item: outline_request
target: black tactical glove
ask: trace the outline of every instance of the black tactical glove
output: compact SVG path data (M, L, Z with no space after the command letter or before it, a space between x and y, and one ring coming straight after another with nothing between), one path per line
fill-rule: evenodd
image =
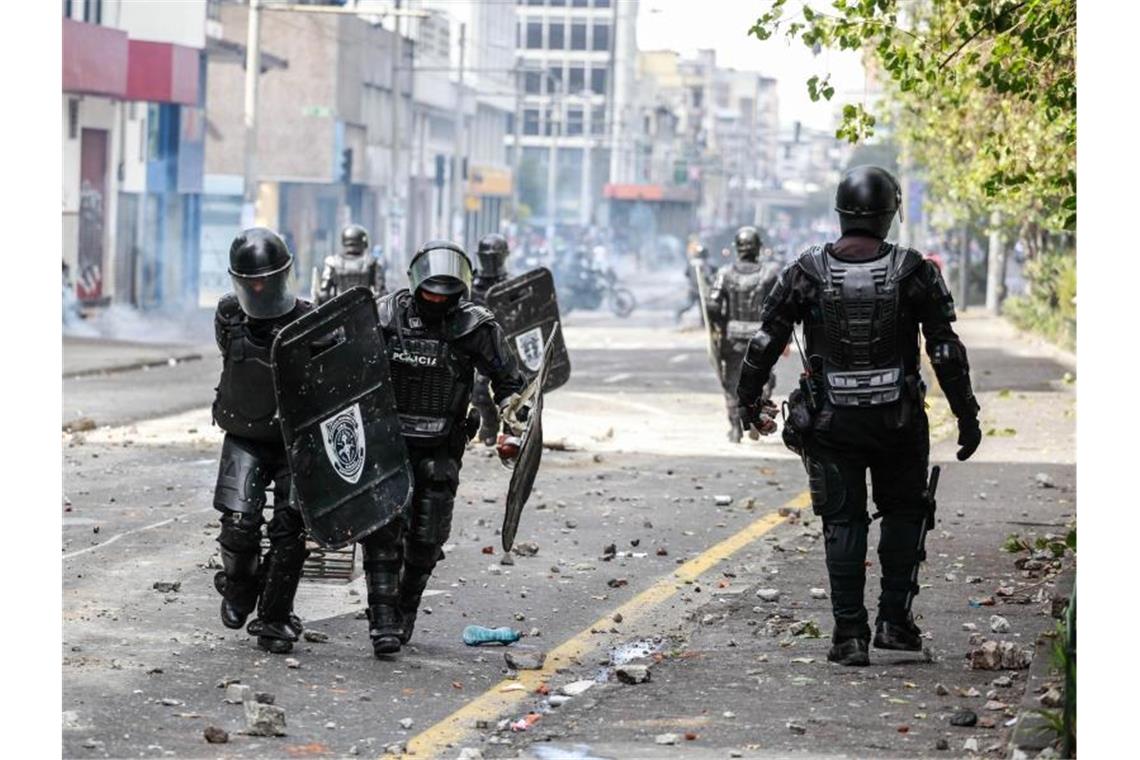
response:
M778 413L778 409L773 402L768 399L764 399L756 404L742 406L742 419L752 440L756 440L761 435L769 435L775 432L777 428L775 418Z
M966 461L977 449L983 437L977 417L964 417L958 419L958 425L959 433L957 442L960 447L957 453L957 460Z

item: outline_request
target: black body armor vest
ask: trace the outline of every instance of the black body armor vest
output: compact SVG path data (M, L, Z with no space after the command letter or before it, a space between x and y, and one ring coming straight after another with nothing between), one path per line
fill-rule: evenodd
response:
M812 248L802 260L805 271L819 284L819 302L805 328L808 355L823 357L823 379L829 401L836 407L878 407L899 401L908 378L917 375L917 324L902 324L913 319L900 305L900 280L916 268L921 259L917 252L884 243L879 257L865 262L846 262L832 256L830 246Z
M376 269L380 263L373 257L366 254L351 256L340 254L330 258L329 265L332 272L331 282L337 294L343 293L354 287L361 286L372 288L376 282Z
M508 272L504 272L500 275L491 277L491 276L478 275L474 277L471 289L471 301L480 305L485 305L486 301L486 295L491 287L507 280L509 276Z
M490 311L466 301L440 325L428 325L415 314L412 295L405 289L384 297L378 301L378 311L389 361L394 393L403 435L407 438L427 442L447 438L454 425L465 419L473 388L475 369L473 358L457 349L452 343L493 318Z
M773 262L761 262L738 261L728 266L721 285L726 299L726 338L735 341L748 341L760 326L760 317L763 301L774 285L779 273L779 267Z
M281 440L281 434L276 415L277 410L270 353L273 341L282 327L314 308L309 302L298 299L292 311L263 328L253 331L246 315L242 312L235 297L228 296L223 298L218 307L219 332L223 346L223 368L212 410L215 423L228 433L260 441L268 442Z

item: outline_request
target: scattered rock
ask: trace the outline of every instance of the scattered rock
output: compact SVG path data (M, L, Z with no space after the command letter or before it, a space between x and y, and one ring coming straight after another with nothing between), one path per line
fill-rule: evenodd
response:
M509 668L516 670L537 670L542 668L546 656L545 652L530 652L529 651L508 651L504 653L504 659Z
M577 529L577 522L574 520L567 519L564 524L567 529Z
M229 734L223 729L213 726L207 726L204 730L203 734L206 741L211 744L220 744L229 742Z
M757 591L756 596L765 602L775 602L779 600L781 593L779 590L772 588L762 588Z
M399 720L399 724L402 728L406 730L411 729L414 723L413 719L409 717L406 717Z
M1035 475L1035 482L1038 487L1041 488L1051 489L1056 487L1054 479L1047 473L1043 472L1040 472Z
M828 594L826 590L822 588L810 588L810 594L811 598L816 599L824 599L828 598Z
M1050 687L1047 691L1037 698L1041 705L1048 708L1057 708L1063 706L1064 698L1062 693L1057 687Z
M818 625L813 620L807 620L794 623L789 629L789 633L794 636L802 636L810 638L822 638L822 633Z
M978 750L978 742L976 738L971 737L964 742L963 747L964 751L976 753Z
M560 689L561 693L566 696L573 697L579 696L594 686L596 681L586 679L577 681L564 685Z
M1013 684L1013 679L1009 676L1001 676L991 680L991 685L1001 688L1010 688Z
M950 723L952 726L965 727L972 727L976 725L978 720L977 714L973 711L968 709L964 709L951 716Z
M329 637L327 633L317 631L305 630L303 632L303 636L306 641L314 643L324 643L328 641Z
M807 729L805 725L796 721L788 721L786 724L787 729L794 734L801 735L805 734Z
M944 751L949 749L949 743L947 739L943 738L939 738L934 746L936 750Z
M301 667L300 661L295 658L290 657L285 659L285 664L287 668L293 669L297 669Z
M157 581L153 583L153 589L163 593L175 593L180 591L181 581L175 581L171 582L163 581Z
M615 612L612 617L613 622L619 624L623 622L624 618L620 612Z
M463 747L461 750L456 760L483 760L484 756L480 749L471 747Z
M631 685L643 683L651 680L651 675L649 667L643 664L631 664L633 663L616 667L615 674L620 682Z
M256 691L253 696L253 700L261 704L271 705L275 704L275 696L273 693L262 691Z
M677 745L681 739L680 735L674 733L658 734L654 740L656 745Z
M523 557L531 557L537 555L539 548L538 544L533 542L523 542L513 546L513 552L517 555Z
M69 433L84 432L92 431L96 429L96 423L91 417L80 417L76 419L64 424L62 428L63 432Z
M1011 627L1009 622L1005 617L998 615L991 615L989 622L990 628L992 632L1001 634L1009 632Z
M245 703L246 733L255 736L285 736L286 718L285 710L279 707L254 701Z
M966 655L972 669L979 670L1015 670L1028 668L1032 660L1033 652L1014 642L1008 641L997 642L993 641L985 641L979 646L973 649Z
M938 696L948 696L950 693L949 689L941 683L936 683L934 688L935 692Z
M241 704L253 698L251 686L238 683L228 684L225 692L224 701L231 704Z
M611 588L619 588L628 585L628 580L624 578L614 578L607 581L607 586Z
M725 506L730 505L733 501L733 497L730 495L720 494L722 495L715 495L714 498L715 504L718 506Z

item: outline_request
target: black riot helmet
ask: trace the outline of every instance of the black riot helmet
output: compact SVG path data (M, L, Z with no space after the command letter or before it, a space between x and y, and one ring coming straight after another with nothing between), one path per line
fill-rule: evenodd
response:
M445 240L435 240L427 243L414 254L409 264L408 273L410 288L415 296L418 308L425 317L439 317L455 308L461 299L469 295L472 281L472 269L470 259L459 244Z
M496 233L491 233L482 237L478 242L477 255L480 272L484 277L495 277L505 274L505 261L509 254L509 249L507 241L503 235Z
M290 287L290 275L293 259L285 243L274 231L261 227L255 227L242 231L231 244L229 271L241 309L250 317L258 319L272 319L285 315L294 308L297 300Z
M761 247L761 240L759 232L755 226L742 226L736 233L734 240L734 244L738 259L745 261L756 261L759 255Z
M839 215L841 232L863 231L885 239L890 229L895 213L902 219L900 185L888 171L877 166L861 165L852 168L844 175L837 188L835 202L835 210Z
M357 255L362 254L368 250L369 246L369 236L367 231L363 226L356 224L350 224L343 229L341 233L341 238L342 246L346 253Z

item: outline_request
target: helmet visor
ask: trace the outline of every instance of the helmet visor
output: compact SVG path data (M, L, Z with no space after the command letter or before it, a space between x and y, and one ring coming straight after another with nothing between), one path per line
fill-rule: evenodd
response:
M422 286L431 292L449 295L458 293L469 294L472 280L472 273L470 262L462 253L446 248L435 248L427 251L416 257L409 268L409 281L412 292L417 292Z
M230 270L236 296L242 309L248 316L258 319L271 319L285 315L294 307L296 299L290 287L291 261L283 267L270 273L255 275L241 275Z

